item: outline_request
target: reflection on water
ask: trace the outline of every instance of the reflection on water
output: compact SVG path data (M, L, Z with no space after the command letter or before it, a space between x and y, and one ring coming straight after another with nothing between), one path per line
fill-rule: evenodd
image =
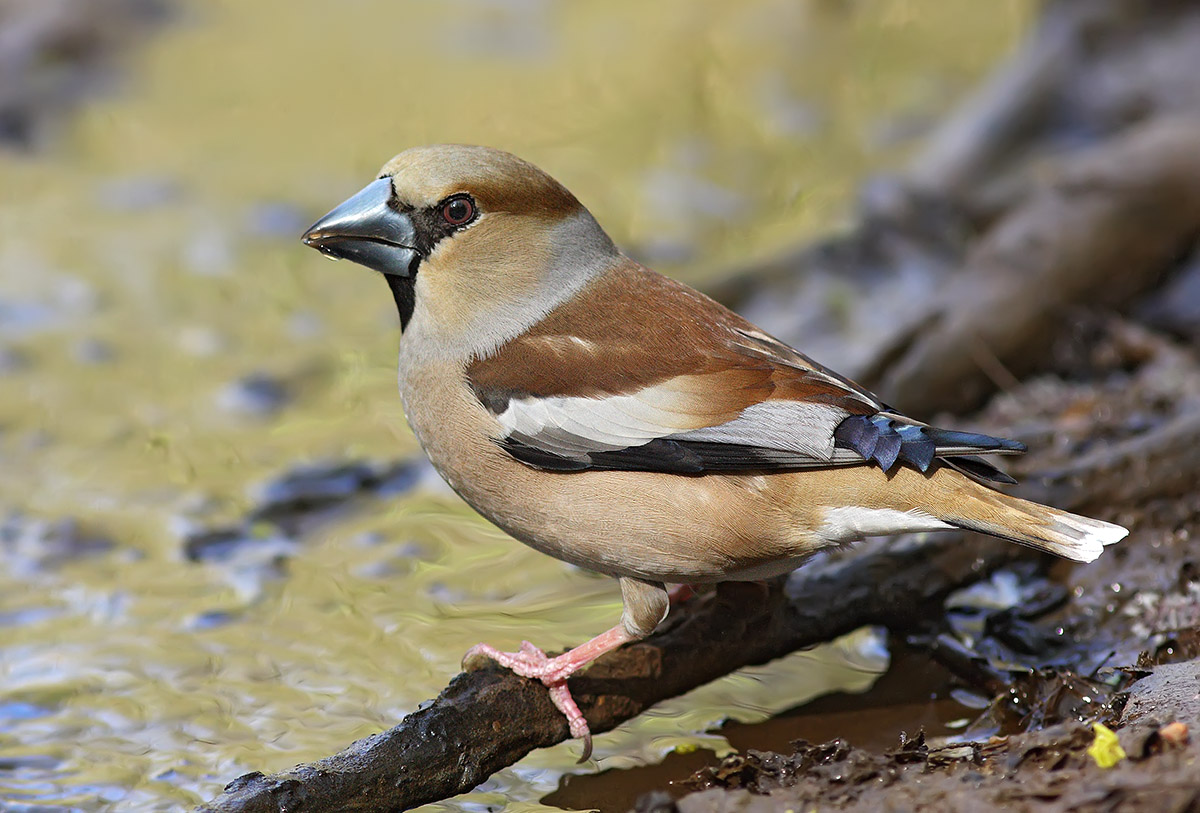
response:
M301 461L366 460L381 465L417 454L394 392L395 317L381 283L359 267L323 263L295 239L306 223L363 184L391 154L417 142L464 141L507 147L546 167L585 200L622 246L661 269L696 282L838 222L863 172L901 157L907 141L1005 51L1030 12L1028 0L986 5L897 0L884 6L832 0L727 2L425 3L214 0L188 5L170 28L128 59L125 88L86 107L49 155L0 155L0 734L0 800L99 810L168 810L199 802L242 771L283 769L387 726L442 687L464 651L480 639L509 648L525 636L550 649L576 643L611 624L620 611L615 585L542 557L502 537L424 474L411 492L365 497L288 535L246 517L254 487ZM727 716L756 720L822 690L865 687L871 676L825 649L730 679L597 740L602 768L653 761L676 746L726 747L705 729ZM536 753L457 805L539 799L573 766L573 745ZM224 556L185 556L196 533L236 526L253 540Z

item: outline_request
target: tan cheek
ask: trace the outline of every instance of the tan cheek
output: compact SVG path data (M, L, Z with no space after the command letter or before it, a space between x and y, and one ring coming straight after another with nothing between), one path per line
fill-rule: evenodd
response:
M488 216L469 229L442 241L423 264L420 272L426 296L423 304L440 327L447 329L466 326L472 319L485 318L495 308L521 301L536 290L537 282L550 259L550 250L523 219L498 214Z

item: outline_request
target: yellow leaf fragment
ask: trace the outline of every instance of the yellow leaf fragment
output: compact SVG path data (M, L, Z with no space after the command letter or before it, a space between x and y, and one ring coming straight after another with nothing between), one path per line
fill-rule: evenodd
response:
M1127 757L1126 753L1120 745L1116 733L1102 724L1096 722L1093 726L1095 738L1092 744L1088 747L1087 752L1100 768L1107 769L1111 768Z

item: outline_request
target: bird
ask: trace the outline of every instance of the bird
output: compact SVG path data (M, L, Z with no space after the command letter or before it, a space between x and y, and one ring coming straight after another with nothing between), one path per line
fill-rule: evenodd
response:
M861 386L816 362L700 292L642 266L621 251L582 203L550 174L507 152L484 146L444 144L410 148L386 162L376 179L313 224L301 240L329 257L353 261L381 273L392 293L400 323L398 383L407 422L436 470L469 505L509 535L545 554L618 580L623 604L619 623L585 643L553 658L526 640L515 653L480 644L466 654L464 665L490 659L526 678L543 681L587 760L591 753L591 732L567 686L567 678L608 651L648 636L670 612L672 586L763 580L788 573L818 552L872 536L967 529L1085 563L1128 534L1126 528L1017 498L995 488L1015 481L981 456L1020 454L1026 447L1015 440L934 427L904 415Z

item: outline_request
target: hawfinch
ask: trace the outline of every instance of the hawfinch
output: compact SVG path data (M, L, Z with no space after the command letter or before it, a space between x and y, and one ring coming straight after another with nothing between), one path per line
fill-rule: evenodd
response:
M1004 495L988 485L1014 481L976 455L1021 453L1020 442L931 427L889 408L870 392L794 350L711 299L626 257L570 191L533 165L503 151L477 146L443 145L406 150L384 166L377 179L315 223L302 240L330 257L350 259L384 274L400 316L399 388L408 422L436 469L470 505L513 537L553 557L618 578L623 599L621 623L567 653L551 658L527 641L513 654L480 644L467 657L488 657L524 676L541 680L590 754L590 732L566 685L567 677L607 651L649 635L669 612L668 585L763 579L790 572L818 551L876 535L959 529L975 530L1085 563L1128 534L1125 528Z

